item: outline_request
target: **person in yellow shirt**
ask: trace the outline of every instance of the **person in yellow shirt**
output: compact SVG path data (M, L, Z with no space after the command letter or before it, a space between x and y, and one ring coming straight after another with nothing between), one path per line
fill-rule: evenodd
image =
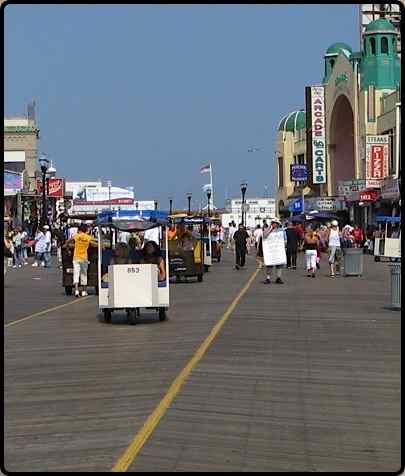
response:
M68 240L64 246L67 247L74 245L73 264L73 283L75 287L75 296L80 297L79 288L79 280L83 288L80 296L84 297L88 295L86 290L87 282L88 260L88 253L87 253L89 246L97 246L98 244L97 240L89 234L87 232L87 226L83 223L79 228L78 233Z

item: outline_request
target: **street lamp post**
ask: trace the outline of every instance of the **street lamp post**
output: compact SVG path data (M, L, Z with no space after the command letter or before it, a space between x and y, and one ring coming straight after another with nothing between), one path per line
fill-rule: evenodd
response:
M46 188L46 176L48 169L49 161L45 156L41 156L39 160L42 176L42 207L41 226L44 226L47 222L47 211Z
M111 184L112 184L110 180L108 180L107 182L108 190L108 194L109 208L111 211Z
M210 217L210 204L211 194L211 190L209 189L208 188L207 193L208 204L207 209L208 217Z
M191 215L191 203L192 193L190 192L187 193L188 203L188 215Z
M156 199L154 202L154 209L157 210L158 206L158 202Z
M241 184L242 202L242 224L245 225L246 218L245 213L245 195L247 188L247 184L246 182L242 182Z
M173 199L171 198L169 198L169 215L172 215L172 211L173 211L172 207L173 203Z

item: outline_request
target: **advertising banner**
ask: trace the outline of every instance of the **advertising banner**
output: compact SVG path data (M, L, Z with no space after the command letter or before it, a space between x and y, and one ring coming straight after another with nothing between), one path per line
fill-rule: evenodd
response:
M321 184L326 183L326 144L325 121L325 113L324 90L324 86L315 86L311 88L312 136L312 162L313 168L312 175L314 184Z
M133 190L117 187L87 187L85 190L85 199L88 201L101 201L127 198L134 199L134 194Z
M291 164L290 169L290 180L296 182L306 182L308 178L308 174L307 167L305 164Z
M107 200L85 200L75 199L74 201L74 205L101 205L106 206L112 204L116 205L127 204L133 204L135 199L131 198L113 198L115 199Z
M63 198L65 194L65 180L61 178L51 178L47 179L48 184L47 195L47 196L57 198ZM37 184L36 189L38 194L42 194L42 182L41 180L37 180Z
M388 175L389 147L389 135L376 135L374 136L366 136L366 179L382 179Z
M4 195L15 195L22 190L23 186L23 174L21 173L5 170L4 171Z
M320 211L334 211L338 210L338 200L334 197L313 197L305 199L306 209L307 211L311 211L315 210Z
M344 198L348 200L355 201L359 199L359 192L366 190L366 179L355 179L357 180L337 181L337 193L340 198Z
M72 198L74 199L78 198L79 199L85 199L86 193L86 188L89 187L99 187L103 186L101 181L93 182L88 181L72 182L67 181L66 184L66 192L71 192L72 194Z
M385 178L382 182L381 187L381 197L384 199L398 200L400 197L399 183L398 179L394 179L390 177L389 178Z

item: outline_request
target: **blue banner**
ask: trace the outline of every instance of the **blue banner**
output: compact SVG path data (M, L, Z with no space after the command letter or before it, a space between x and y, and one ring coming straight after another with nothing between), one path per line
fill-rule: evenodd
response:
M288 206L290 212L297 212L302 213L303 211L303 209L302 198L297 198L289 204L289 208Z
M308 178L308 176L307 165L303 164L291 164L290 169L290 177L291 181L300 182L306 182Z

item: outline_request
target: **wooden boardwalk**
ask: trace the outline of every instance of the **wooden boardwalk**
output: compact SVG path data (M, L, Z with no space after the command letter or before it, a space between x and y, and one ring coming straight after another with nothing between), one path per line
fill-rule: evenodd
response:
M394 471L400 469L400 314L383 309L389 298L388 266L366 257L363 278L327 278L325 263L317 279L306 278L303 270L284 271L285 284L264 286L260 272L129 467L128 471ZM174 284L171 289L171 305L168 322L160 323L154 313L143 314L138 326L128 326L123 315L114 316L112 325L102 323L94 297L5 328L5 468L9 471L110 471L166 393L171 384L253 273L255 266L254 259L249 257L247 271L232 270L232 256L228 253L220 264L215 264L202 283ZM34 289L21 285L32 270L16 281L13 269L6 285L5 324L46 308L71 301L51 276ZM16 299L18 286L22 300Z

